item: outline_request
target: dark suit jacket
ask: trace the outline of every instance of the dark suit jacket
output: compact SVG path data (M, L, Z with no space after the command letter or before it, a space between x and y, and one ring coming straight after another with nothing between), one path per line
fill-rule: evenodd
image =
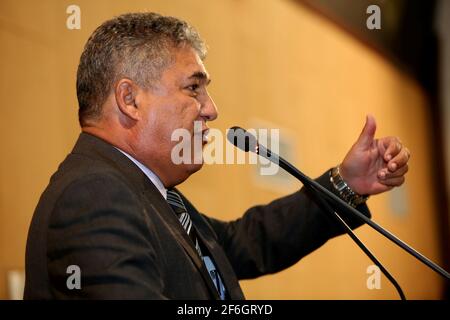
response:
M61 164L41 197L34 214L28 236L26 256L26 274L25 299L83 298L104 299L219 299L216 291L203 264L189 238L173 212L157 189L139 168L120 152L105 141L82 132L73 150ZM231 299L244 299L238 280L276 272L291 266L304 256L321 246L330 238L343 232L338 225L313 203L307 191L301 190L293 194L274 201L269 205L251 207L238 221L224 222L202 215L184 198L199 236L209 251L216 264ZM70 274L67 268L72 265L80 266L81 274L81 289L68 289L66 282ZM327 173L317 180L332 191ZM361 224L353 219L346 219L353 228ZM359 208L369 217L369 211L365 205Z

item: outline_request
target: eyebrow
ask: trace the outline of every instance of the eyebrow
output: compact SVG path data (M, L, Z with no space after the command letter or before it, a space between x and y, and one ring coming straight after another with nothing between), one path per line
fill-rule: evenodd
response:
M208 75L204 72L200 71L198 71L194 73L188 78L190 79L195 78L201 81L205 81L207 85L211 82L211 80Z

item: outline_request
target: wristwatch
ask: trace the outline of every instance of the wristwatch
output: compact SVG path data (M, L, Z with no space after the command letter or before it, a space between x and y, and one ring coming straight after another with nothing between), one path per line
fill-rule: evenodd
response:
M354 208L361 204L367 201L369 197L368 195L361 195L355 192L349 187L340 174L339 165L330 170L330 181L335 189L338 193L341 198Z

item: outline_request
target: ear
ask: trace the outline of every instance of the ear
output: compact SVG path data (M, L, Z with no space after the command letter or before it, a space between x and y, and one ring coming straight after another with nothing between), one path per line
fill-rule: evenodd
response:
M115 97L116 102L119 109L122 114L131 119L136 121L139 120L139 111L135 101L136 96L138 91L138 87L132 80L125 78L119 80L114 89Z

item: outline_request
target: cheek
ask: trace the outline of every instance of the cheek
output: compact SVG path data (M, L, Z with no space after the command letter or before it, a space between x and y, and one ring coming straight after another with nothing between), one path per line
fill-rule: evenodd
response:
M159 144L164 143L172 144L171 137L174 130L181 128L187 129L188 131L193 132L194 125L194 121L198 119L200 114L200 105L197 100L190 98L184 98L184 99L168 101L160 104L156 107L151 108L146 116L146 134L147 136L151 135L151 139L156 138Z
M199 119L200 113L200 103L195 99L191 98L187 98L181 103L177 105L172 116L175 120L174 121L176 124L176 128L184 128L192 131L194 126L194 121Z
M168 134L167 130L169 126L168 124L171 118L168 106L159 105L157 106L152 106L145 115L141 124L140 133L139 133L141 142L148 148L159 150L170 140L170 133Z

